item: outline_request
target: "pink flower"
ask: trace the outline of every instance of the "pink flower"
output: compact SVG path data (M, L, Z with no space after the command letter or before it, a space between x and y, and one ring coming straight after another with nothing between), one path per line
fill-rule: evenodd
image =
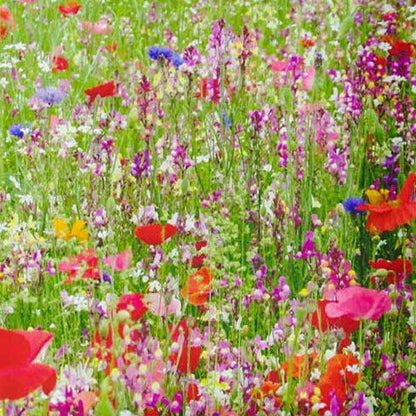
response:
M128 249L117 255L111 255L104 259L103 262L114 271L119 271L126 270L130 265L133 258L133 253L132 251Z
M149 293L144 296L144 303L147 307L149 311L155 315L159 316L164 317L168 314L179 314L181 309L181 304L179 300L174 297L166 309L166 304L164 298L160 294L156 293Z
M110 34L113 30L111 26L109 26L108 22L106 19L102 19L96 23L94 23L87 21L82 22L82 28L86 31L91 34L96 34L105 35Z
M312 88L315 78L315 69L313 65L312 65L303 73L301 82L302 90L306 91L310 91Z
M371 289L363 288L359 286L353 286L336 291L337 302L332 302L327 304L325 310L329 318L333 318L348 317L355 320L366 319L378 320L383 314L391 309L392 303L391 299L387 294Z

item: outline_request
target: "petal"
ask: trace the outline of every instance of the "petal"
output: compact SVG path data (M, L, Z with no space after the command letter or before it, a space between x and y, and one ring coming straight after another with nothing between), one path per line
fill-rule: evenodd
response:
M88 240L89 235L87 229L85 228L86 222L81 220L77 220L74 224L71 231L71 237L75 237L81 242Z
M399 199L403 202L408 202L413 194L414 186L416 182L416 173L410 173L406 180L405 181L401 190L399 194L398 195L398 199Z
M40 387L42 387L46 395L56 386L56 371L52 368L42 364L29 364L31 365L7 368L0 370L0 400L14 400L25 397L27 395Z
M20 366L30 363L29 357L31 356L31 349L29 343L24 336L17 332L12 330L0 329L0 368L3 368L13 366Z
M48 347L47 346L53 338L54 334L45 331L35 330L31 331L27 331L17 330L16 333L22 335L30 345L30 349L29 362L31 362L36 359L36 358L44 347Z
M54 219L53 222L55 229L55 233L57 238L62 238L66 240L68 238L69 234L69 228L65 220L66 219Z

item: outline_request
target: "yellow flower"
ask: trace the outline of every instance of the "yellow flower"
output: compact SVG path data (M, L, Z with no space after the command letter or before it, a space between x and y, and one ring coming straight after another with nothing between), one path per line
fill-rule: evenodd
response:
M365 193L371 205L379 205L389 200L389 191L385 189L381 189L380 191L373 189L368 189Z
M85 227L86 222L81 220L76 220L74 223L71 231L70 232L69 227L65 219L54 219L53 222L55 229L55 233L57 238L61 238L67 241L71 240L73 238L77 238L79 242L87 241L89 237L88 231Z

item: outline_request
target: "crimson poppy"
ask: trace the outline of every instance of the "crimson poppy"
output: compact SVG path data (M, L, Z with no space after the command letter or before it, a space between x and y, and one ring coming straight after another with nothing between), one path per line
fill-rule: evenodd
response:
M387 274L385 278L386 282L390 284L396 284L402 281L406 277L410 275L413 271L411 261L403 259L397 259L392 261L381 259L376 260L378 261L369 261L369 265L374 269L379 270L383 269L387 271Z
M43 331L28 331L0 329L0 400L16 400L24 397L41 387L45 394L49 394L54 388L56 384L56 370L48 366L33 362L39 354L42 349L52 340L53 334Z
M66 17L70 15L76 15L79 11L81 7L82 6L78 3L73 1L70 1L65 4L56 6L58 9L64 17Z
M137 321L142 317L147 310L147 308L143 302L144 297L142 294L134 293L129 294L125 294L120 297L116 308L117 312L124 310L128 311L132 320Z
M135 236L141 241L149 245L159 245L177 233L177 228L170 224L163 225L161 224L151 224L137 227L134 232Z
M68 69L69 65L68 61L63 57L59 55L54 55L52 59L52 72L62 72Z
M329 329L338 328L342 328L346 334L352 333L359 328L359 321L350 318L346 316L343 316L339 318L330 318L327 314L325 309L327 304L329 304L332 302L325 300L319 300L317 309L314 312L311 317L311 325L323 332L325 332Z
M200 346L192 346L192 342L190 339L190 331L196 327L194 321L190 329L185 318L179 322L179 324L175 327L170 326L171 337L172 341L179 344L179 350L169 355L169 359L171 363L177 366L178 373L194 373L198 366L202 350Z
M116 87L114 81L110 81L108 82L107 82L85 90L85 94L89 97L89 102L90 104L94 102L97 97L98 96L103 97L101 98L113 96L116 94Z
M359 211L369 211L366 226L372 235L388 231L392 231L398 227L408 223L416 217L416 201L411 200L411 198L416 180L416 173L410 173L403 186L400 192L395 200L387 200L386 196L380 192L372 190L372 194L366 192L370 199L370 204L361 204L355 208Z

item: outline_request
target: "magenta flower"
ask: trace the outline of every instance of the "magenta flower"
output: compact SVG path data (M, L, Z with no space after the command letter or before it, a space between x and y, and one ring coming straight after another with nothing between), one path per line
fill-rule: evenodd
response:
M341 289L336 292L337 302L332 302L327 304L325 309L328 317L333 318L348 317L355 320L366 319L378 320L383 314L391 309L392 303L391 299L387 294L371 289L363 288L359 286L352 286L345 289Z

